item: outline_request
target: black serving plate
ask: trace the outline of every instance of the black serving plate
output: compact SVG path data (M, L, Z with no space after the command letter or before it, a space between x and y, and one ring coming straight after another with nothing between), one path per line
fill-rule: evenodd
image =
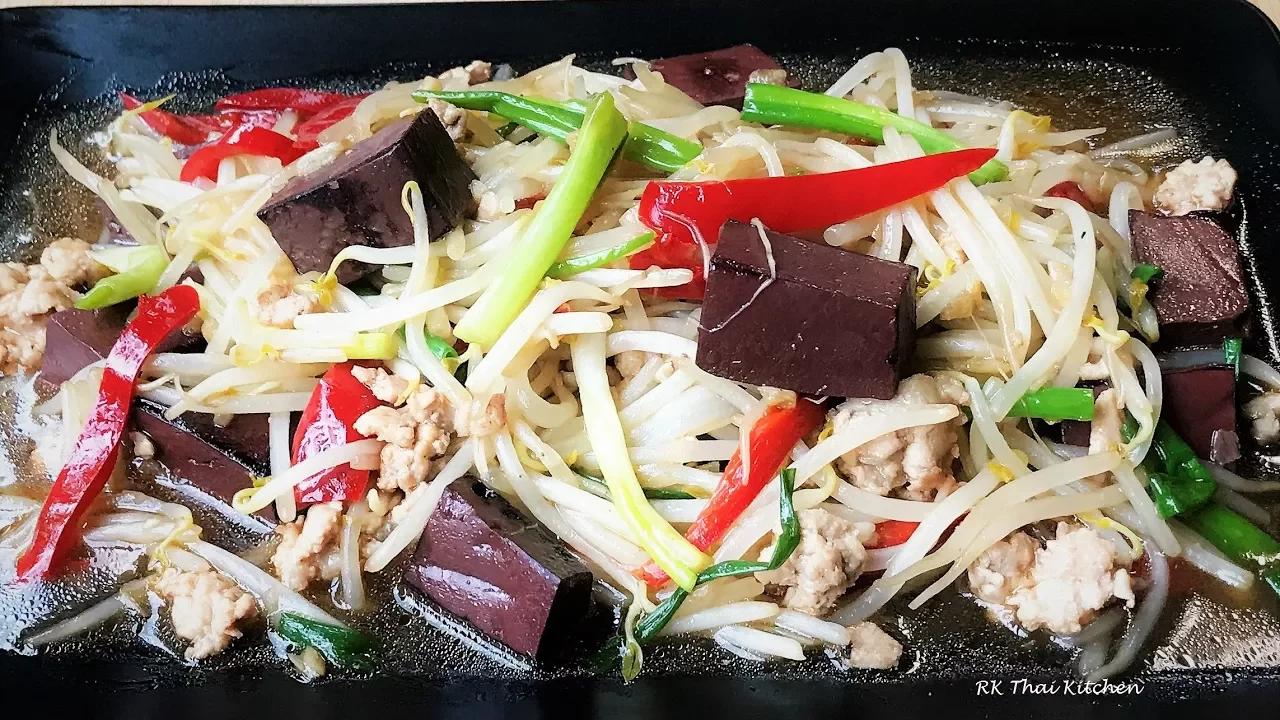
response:
M967 0L824 1L816 0L622 0L339 7L51 8L0 10L0 259L27 257L42 240L91 225L91 211L53 168L45 144L51 126L73 139L106 121L112 92L129 88L151 97L176 90L191 107L226 91L297 81L337 88L365 88L478 58L514 64L519 71L574 51L587 64L604 66L616 56L657 57L750 42L775 55L810 88L822 88L865 52L899 45L913 63L917 86L1009 98L1068 127L1108 126L1106 142L1168 124L1184 131L1170 157L1227 156L1238 170L1247 230L1242 245L1256 310L1248 350L1275 362L1279 349L1270 296L1280 285L1280 153L1280 39L1263 14L1241 0ZM1140 669L1122 680L1133 695L1078 695L1069 684L1069 655L990 624L963 597L937 603L897 621L908 652L903 668L887 674L840 671L827 657L784 666L740 663L697 642L648 649L644 676L631 684L570 669L523 670L493 661L437 626L397 652L411 659L375 679L335 678L309 687L245 659L192 671L140 643L30 657L0 652L0 717L88 712L95 717L383 717L723 717L961 716L1011 713L1125 717L1176 702L1181 710L1272 713L1280 696L1280 618L1264 610L1232 609L1209 591L1186 598L1172 610L1168 634L1146 652ZM1034 694L1017 680L1041 683L1050 694ZM0 626L12 622L0 597Z

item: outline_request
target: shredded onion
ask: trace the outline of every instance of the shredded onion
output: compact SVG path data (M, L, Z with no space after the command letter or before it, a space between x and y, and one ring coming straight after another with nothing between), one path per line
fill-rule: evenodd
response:
M717 629L726 626L765 621L778 616L780 612L779 606L771 602L753 601L743 601L718 606L674 618L662 630L659 635L666 636Z
M1280 490L1280 481L1270 481L1246 479L1216 463L1206 461L1205 466L1220 484L1238 493L1249 493L1268 492Z

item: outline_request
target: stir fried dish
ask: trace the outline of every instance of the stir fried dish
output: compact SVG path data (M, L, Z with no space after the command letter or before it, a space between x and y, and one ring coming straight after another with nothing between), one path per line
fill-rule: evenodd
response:
M272 87L223 97L201 114L173 112L169 98L120 97L121 113L88 144L48 143L65 174L97 196L101 234L53 241L33 264L0 263L0 373L31 396L16 423L34 447L17 478L0 482L0 594L13 598L79 583L111 554L114 581L89 601L44 602L8 648L33 653L121 623L183 663L198 665L234 645L270 645L279 667L303 678L378 667L381 640L361 619L381 603L418 601L492 645L539 663L579 663L634 679L648 646L685 633L713 638L718 651L765 663L828 655L842 668L895 669L914 648L893 619L956 591L1009 632L1042 636L1075 652L1076 673L1093 681L1126 672L1150 645L1177 572L1196 572L1230 587L1280 593L1280 542L1268 534L1269 512L1246 494L1277 489L1232 471L1245 449L1280 441L1280 372L1243 351L1251 309L1239 252L1235 168L1210 156L1154 167L1142 152L1176 136L1172 127L1102 146L1103 128L1067 129L1005 101L914 87L906 56L895 47L863 57L829 88L805 87L760 49L744 46L684 57L616 60L614 73L588 72L568 57L523 75L482 61L363 95Z

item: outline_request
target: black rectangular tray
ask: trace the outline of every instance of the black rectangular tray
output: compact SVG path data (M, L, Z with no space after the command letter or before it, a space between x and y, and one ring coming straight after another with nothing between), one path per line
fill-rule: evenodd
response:
M1029 0L854 0L599 0L341 7L43 8L0 10L0 254L23 253L13 200L50 125L118 89L239 89L305 78L336 86L421 76L423 66L439 70L474 58L513 63L520 69L573 52L597 61L618 56L656 57L750 42L783 58L810 88L824 86L863 52L903 46L923 86L1008 96L1077 127L1105 109L1115 118L1108 140L1171 123L1188 131L1180 151L1228 157L1238 170L1251 230L1243 251L1258 312L1250 352L1275 360L1280 355L1269 290L1280 287L1280 147L1280 37L1265 16L1242 0L1073 0L1059 4ZM76 710L100 717L403 717L650 716L821 717L1009 714L1133 717L1133 711L1177 703L1180 709L1273 713L1280 694L1280 668L1239 663L1231 669L1164 669L1137 675L1141 695L1077 696L1061 685L1055 695L1017 694L1011 680L1062 681L1068 671L1051 657L1023 647L1007 634L945 627L956 615L944 606L921 620L944 628L918 643L915 668L880 680L807 665L791 669L735 663L705 652L688 662L659 647L636 683L579 674L489 677L457 672L302 685L282 675L254 669L182 674L180 683L133 657L0 656L0 702L9 716L38 707L55 718ZM1003 680L1002 695L982 694L979 681Z

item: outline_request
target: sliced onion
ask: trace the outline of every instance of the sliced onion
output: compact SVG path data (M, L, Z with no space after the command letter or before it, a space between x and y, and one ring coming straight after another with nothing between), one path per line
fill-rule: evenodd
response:
M1253 573L1235 564L1198 534L1175 520L1171 520L1168 525L1177 537L1182 548L1181 557L1200 570L1233 587L1246 590L1253 586L1255 577Z
M771 602L753 601L744 601L731 603L693 612L673 619L663 628L659 635L667 636L718 629L725 626L764 621L778 616L780 611L779 606Z
M1271 481L1247 479L1235 473L1216 463L1208 462L1206 466L1209 471L1220 484L1239 493L1247 493L1268 492L1280 490L1280 481Z
M1271 523L1271 516L1268 510L1231 489L1220 485L1215 492L1215 500L1230 509L1244 516L1256 524L1265 527Z
M804 659L804 650L802 645L796 640L753 628L736 625L720 628L713 636L716 642L727 649L738 648L748 653L766 657L778 657L799 661Z
M1259 381L1269 389L1274 390L1280 390L1280 372L1267 363L1255 357L1246 354L1241 356L1240 368L1243 373Z
M825 621L802 612L791 610L784 610L774 619L774 623L777 627L799 635L837 646L846 646L851 642L849 631L845 626L832 622Z
M50 643L76 636L99 626L126 610L129 606L122 598L122 590L99 602L72 617L62 621L33 635L26 639L26 644L32 647L38 648Z

